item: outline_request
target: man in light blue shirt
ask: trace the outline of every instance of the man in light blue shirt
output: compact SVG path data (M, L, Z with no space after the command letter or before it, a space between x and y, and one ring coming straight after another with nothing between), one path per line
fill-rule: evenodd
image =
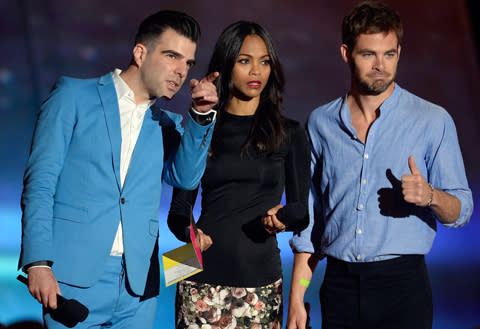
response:
M310 196L310 224L308 228L291 239L291 246L295 253L287 328L305 328L306 316L303 300L306 287L319 260L327 256L327 267L320 294L323 328L431 328L433 315L431 291L424 255L430 251L435 236L437 221L448 227L460 227L468 222L473 210L472 196L467 181L454 123L445 110L410 93L394 82L401 49L400 45L403 31L400 18L394 10L380 3L366 3L358 5L344 20L341 54L351 70L351 86L348 94L313 111L308 121L308 130L312 147L312 184Z

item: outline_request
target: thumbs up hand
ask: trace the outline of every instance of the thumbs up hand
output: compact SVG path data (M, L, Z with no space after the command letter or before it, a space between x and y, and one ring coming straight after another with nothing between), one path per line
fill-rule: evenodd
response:
M414 157L411 154L408 159L408 163L411 173L402 176L402 190L403 196L405 201L423 207L427 206L431 202L431 198L433 195L432 191L429 185L425 179L420 172L415 163Z

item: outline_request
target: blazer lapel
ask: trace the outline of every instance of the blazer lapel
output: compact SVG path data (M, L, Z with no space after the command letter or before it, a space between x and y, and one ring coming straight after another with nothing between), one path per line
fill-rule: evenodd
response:
M112 152L112 165L119 190L121 190L120 169L120 164L121 142L122 141L119 108L115 87L113 82L112 73L109 73L99 78L98 90L103 107L107 129L110 141Z

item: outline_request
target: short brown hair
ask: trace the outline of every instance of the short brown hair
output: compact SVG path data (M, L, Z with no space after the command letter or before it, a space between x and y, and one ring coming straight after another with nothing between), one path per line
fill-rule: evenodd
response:
M385 4L380 2L367 1L360 4L353 9L348 15L344 17L342 27L342 42L347 45L349 49L353 49L360 34L369 34L394 31L397 36L398 44L400 44L403 36L403 29L400 16L397 12Z

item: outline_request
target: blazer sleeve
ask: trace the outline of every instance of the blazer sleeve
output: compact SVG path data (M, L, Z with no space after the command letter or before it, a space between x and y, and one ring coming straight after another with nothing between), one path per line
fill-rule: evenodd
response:
M36 122L31 147L24 176L24 186L21 199L22 215L22 249L19 264L19 268L36 261L53 260L52 249L53 204L57 181L63 167L65 157L71 140L76 119L76 114L71 84L67 78L60 78L47 99L42 105Z
M164 166L163 177L166 183L175 187L187 190L195 189L198 185L204 172L206 165L206 159L208 150L211 140L213 131L214 121L206 125L201 125L194 120L189 113L186 118L186 122L184 130L177 122L176 130L181 134L178 148L167 157Z

